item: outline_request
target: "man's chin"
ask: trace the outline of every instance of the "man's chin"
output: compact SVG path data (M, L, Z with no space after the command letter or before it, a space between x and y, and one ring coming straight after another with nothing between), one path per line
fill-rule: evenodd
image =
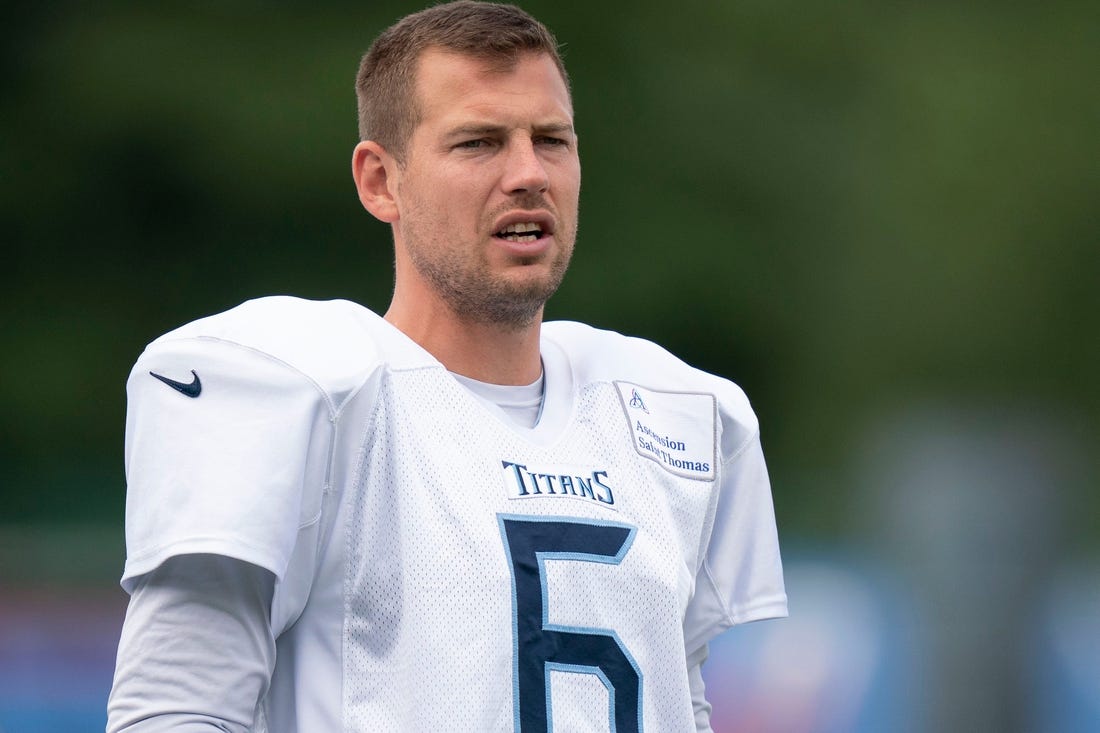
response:
M526 304L530 307L540 307L556 293L563 279L559 273L545 272L536 276L532 273L528 273L526 277L513 279L501 285L500 289L495 289L497 298L506 302L512 301L518 304Z
M561 281L561 277L543 276L544 277L501 278L492 283L487 283L479 293L467 293L452 303L455 312L463 318L504 328L518 330L529 327L540 319L546 301L553 295Z
M514 290L519 298L524 293L545 293L546 299L557 290L564 278L568 264L568 259L541 257L536 257L525 260L519 260L498 274L503 286Z

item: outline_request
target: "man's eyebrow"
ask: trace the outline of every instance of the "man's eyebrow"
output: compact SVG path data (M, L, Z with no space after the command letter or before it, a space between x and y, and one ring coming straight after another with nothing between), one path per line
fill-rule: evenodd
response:
M509 128L505 126L491 123L482 124L476 123L458 125L447 131L446 137L497 135L505 134ZM564 122L553 122L555 123L535 124L532 131L536 134L558 134L567 133L572 135L574 128L570 123Z
M501 125L491 124L480 124L474 123L457 126L448 130L447 135L453 137L471 135L475 136L480 135L490 135L499 134L505 131L505 127Z
M574 134L574 129L573 125L565 122L551 123L541 125L535 125L534 132L540 134L561 134L566 133L570 135Z

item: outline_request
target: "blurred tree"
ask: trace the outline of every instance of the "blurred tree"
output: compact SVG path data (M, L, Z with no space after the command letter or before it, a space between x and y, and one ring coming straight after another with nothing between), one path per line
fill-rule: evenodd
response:
M762 416L782 525L806 535L843 532L853 499L848 488L849 445L883 414L918 400L1021 402L1068 411L1094 443L1100 429L1100 299L1095 262L1099 101L1090 86L1100 47L1084 3L1057 0L1046 4L684 3L675 8L629 4L526 3L559 34L572 75L585 176L577 265L548 313L654 338L693 363L739 380ZM415 6L405 3L146 3L6 5L0 71L0 221L4 234L0 424L0 522L66 520L120 523L124 486L121 457L125 375L145 342L175 325L268 292L351 299L384 309L390 289L389 233L360 209L347 172L356 129L352 83L358 58L378 30Z

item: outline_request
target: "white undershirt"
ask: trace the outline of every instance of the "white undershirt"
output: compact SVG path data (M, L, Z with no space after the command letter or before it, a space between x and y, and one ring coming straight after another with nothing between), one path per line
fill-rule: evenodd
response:
M537 424L542 410L544 391L544 373L534 382L528 385L513 386L492 384L475 380L452 372L452 376L491 409L498 409L518 426L530 429Z
M275 641L270 625L270 610L275 578L267 569L228 557L198 554L175 556L138 580L129 603L120 642L113 686L108 704L107 733L248 733L259 702L267 691L275 662ZM529 385L511 386L488 384L455 374L455 378L490 408L499 411L518 426L530 429L537 425L543 404L544 376ZM709 731L709 706L706 702L700 668L706 657L706 646L687 655L688 672L698 731Z

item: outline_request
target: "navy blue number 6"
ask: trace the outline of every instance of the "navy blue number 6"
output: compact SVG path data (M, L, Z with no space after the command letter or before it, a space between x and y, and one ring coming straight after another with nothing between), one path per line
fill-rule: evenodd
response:
M516 644L514 675L516 730L525 733L547 733L550 729L550 672L555 670L596 675L608 690L610 702L609 721L613 733L639 733L641 729L641 674L628 651L612 630L555 626L548 623L547 589L543 563L547 560L569 560L613 564L621 563L633 539L634 529L624 525L580 521L573 519L526 517L500 515L499 519L512 575L514 591L514 637Z

